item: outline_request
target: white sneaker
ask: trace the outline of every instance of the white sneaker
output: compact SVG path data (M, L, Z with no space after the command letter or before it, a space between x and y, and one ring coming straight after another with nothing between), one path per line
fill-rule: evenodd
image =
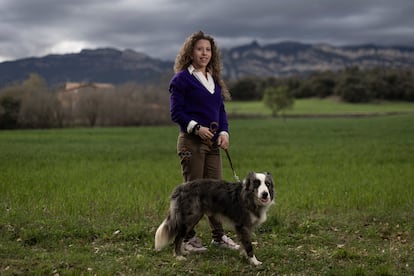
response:
M240 247L240 245L236 244L233 240L225 235L223 235L221 239L221 241L217 241L213 240L212 241L211 243L216 246L223 248L226 248L234 250L238 250Z
M183 247L185 251L196 253L199 253L207 251L207 248L202 245L201 240L195 237L194 237L189 240L183 243Z

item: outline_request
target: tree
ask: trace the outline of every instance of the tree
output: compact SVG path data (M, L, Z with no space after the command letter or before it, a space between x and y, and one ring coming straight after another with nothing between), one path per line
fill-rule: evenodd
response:
M324 98L333 95L334 88L336 84L334 78L330 72L329 71L327 72L322 72L315 75L308 80L308 84L312 93L313 96L316 96L320 98Z
M31 128L43 128L54 127L56 124L56 109L58 108L57 103L56 94L49 89L45 80L39 74L30 74L28 78L21 83L21 88L24 92L24 98L23 96L19 117L19 122L22 127Z
M47 88L47 84L44 78L39 75L40 74L34 73L30 73L32 74L29 74L28 78L22 82L22 86L24 90L29 92L33 91L46 90Z
M367 81L364 72L357 67L351 67L346 70L341 77L338 82L335 88L335 94L340 96L343 100L347 102L354 103L368 102L372 100L373 96L371 92Z
M233 84L230 88L232 95L233 100L246 101L256 100L260 100L262 98L258 84L259 80L257 80L250 78L247 78L240 80Z
M77 108L79 114L82 119L86 119L90 127L94 127L98 120L100 114L100 110L102 103L102 93L96 89L92 87L93 88L86 88L80 93L79 100Z
M272 111L272 117L276 117L279 112L283 112L284 110L292 107L294 103L294 99L287 87L288 86L280 86L276 87L269 87L265 89L264 93L263 100L266 106L270 108Z
M19 99L14 98L11 96L5 96L0 99L0 129L10 129L17 128L18 126L18 117L21 103Z

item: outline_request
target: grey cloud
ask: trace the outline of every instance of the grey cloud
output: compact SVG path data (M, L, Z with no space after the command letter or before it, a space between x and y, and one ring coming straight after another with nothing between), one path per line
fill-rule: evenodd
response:
M2 0L0 6L0 60L42 55L46 50L67 41L67 45L91 45L95 47L115 47L121 49L129 48L146 53L154 57L173 59L181 44L188 35L197 30L202 30L216 37L220 47L231 47L256 40L263 44L285 40L292 40L315 43L330 43L338 45L371 43L414 46L414 0L353 0L343 1L321 0L292 0L288 1L276 0L213 0L209 1L195 0L91 0L87 1L79 0L64 1L46 0Z

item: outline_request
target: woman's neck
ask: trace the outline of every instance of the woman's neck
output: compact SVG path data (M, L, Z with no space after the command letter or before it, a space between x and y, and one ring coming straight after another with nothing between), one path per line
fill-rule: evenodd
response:
M196 71L203 73L203 75L207 77L207 68L205 67L198 67L193 64L192 64Z

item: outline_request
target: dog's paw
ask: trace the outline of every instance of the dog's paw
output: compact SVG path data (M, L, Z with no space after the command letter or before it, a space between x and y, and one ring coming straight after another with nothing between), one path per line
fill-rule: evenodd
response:
M173 252L174 256L189 255L191 252L185 249L182 243L180 250L179 249L179 254L175 249Z
M258 261L256 257L255 256L254 254L252 258L249 258L249 262L254 265L257 266L258 266L262 264L262 262Z
M182 248L179 252L175 251L173 251L173 255L175 258L176 256L178 260L181 257L185 259L184 255L186 255L190 254L190 252L185 250Z
M179 261L185 261L187 258L181 255L177 256L176 255L176 259Z

